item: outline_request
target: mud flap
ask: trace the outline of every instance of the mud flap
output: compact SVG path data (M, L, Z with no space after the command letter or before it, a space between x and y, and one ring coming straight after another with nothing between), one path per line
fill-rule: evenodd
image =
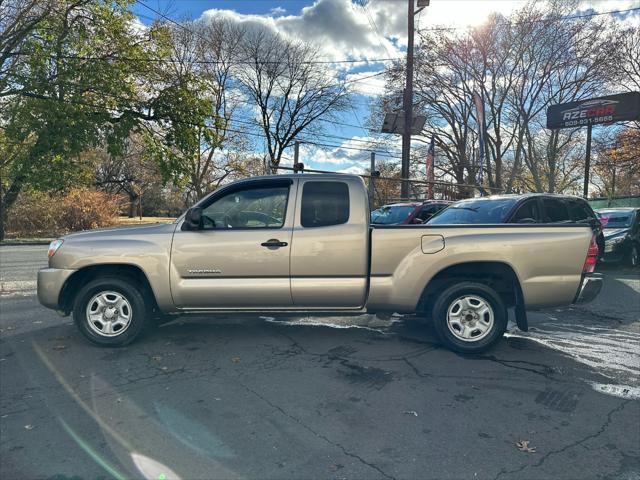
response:
M523 295L519 286L516 286L516 296L515 315L516 323L518 327L521 331L528 332L528 323Z

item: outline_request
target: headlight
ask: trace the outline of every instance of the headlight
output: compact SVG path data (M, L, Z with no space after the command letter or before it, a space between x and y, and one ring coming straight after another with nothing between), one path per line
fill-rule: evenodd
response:
M609 246L612 247L617 245L621 243L625 240L625 236L624 235L612 238L605 241L605 246Z
M54 256L58 249L62 246L64 240L60 239L56 239L50 243L48 251L48 257L50 258Z

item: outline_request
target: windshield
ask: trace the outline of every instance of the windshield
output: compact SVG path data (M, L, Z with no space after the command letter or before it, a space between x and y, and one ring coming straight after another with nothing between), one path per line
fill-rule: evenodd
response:
M456 203L443 210L430 219L427 224L484 224L503 223L507 215L515 204L516 199L512 198L483 198L477 199L462 200Z
M600 220L604 228L627 228L631 226L634 216L634 211L623 212L625 211L599 211Z
M375 224L396 224L404 222L409 217L416 207L412 205L401 205L397 206L384 206L371 212L371 222Z

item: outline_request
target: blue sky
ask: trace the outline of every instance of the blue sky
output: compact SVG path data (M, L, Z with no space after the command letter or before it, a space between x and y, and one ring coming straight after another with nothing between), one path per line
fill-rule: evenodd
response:
M336 145L322 148L307 146L301 149L304 163L309 167L337 171L362 171L369 163L369 151L357 151L366 146L372 134L364 129L370 113L369 104L377 99L383 88L383 77L359 79L384 70L385 62L371 60L405 56L407 0L370 0L366 2L347 0L142 0L150 7L173 19L191 18L196 19L208 16L223 16L235 22L255 24L293 38L321 45L325 60L358 59L366 62L343 66L347 80L359 80L350 84L352 89L352 106L340 115L339 124L322 123L324 130L316 142ZM480 24L492 12L508 15L525 4L525 0L432 0L431 5L416 18L416 27L443 26L461 28ZM577 12L621 10L640 6L640 0L582 0ZM385 147L376 147L378 158L396 161L399 154L400 139L396 136L385 136L389 145ZM138 2L131 8L143 24L149 24L157 15ZM255 149L262 154L262 146L256 143ZM634 22L640 17L634 15Z

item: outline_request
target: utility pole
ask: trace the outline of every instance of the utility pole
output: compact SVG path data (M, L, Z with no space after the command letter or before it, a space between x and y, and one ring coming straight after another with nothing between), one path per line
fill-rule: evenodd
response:
M404 119L404 127L402 137L401 190L401 199L408 199L409 195L409 180L411 137L413 92L413 71L414 41L414 0L408 0L408 39L407 50L406 73L406 82L403 101Z
M586 154L585 157L585 170L583 190L583 196L586 200L588 197L589 180L590 166L591 153L592 133L592 124L589 124L587 128Z
M409 195L409 178L410 162L411 140L413 121L413 92L414 48L414 22L415 16L422 11L425 7L429 6L430 0L417 0L417 4L419 8L416 11L414 7L415 0L408 0L408 29L407 58L406 82L403 99L404 123L402 136L401 195L402 199L408 199Z

